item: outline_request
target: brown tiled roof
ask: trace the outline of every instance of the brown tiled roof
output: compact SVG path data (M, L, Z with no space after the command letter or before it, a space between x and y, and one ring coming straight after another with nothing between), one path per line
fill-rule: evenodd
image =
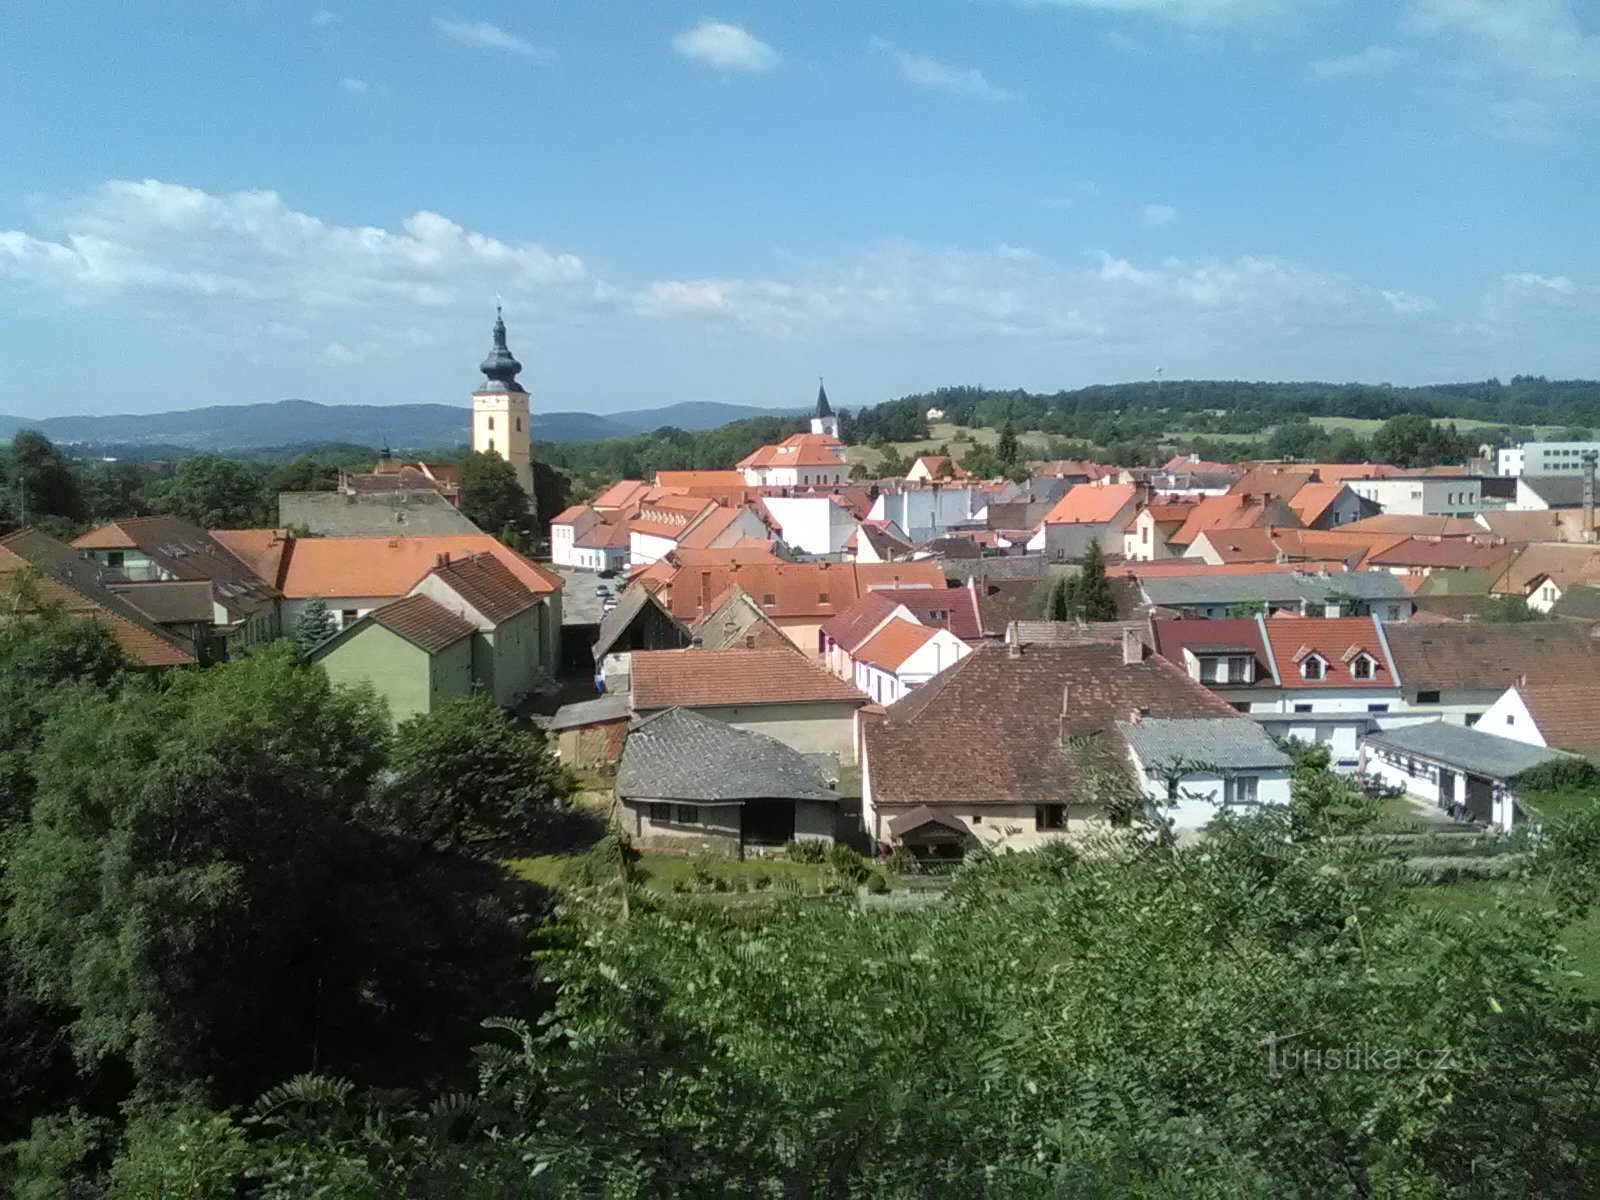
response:
M0 584L9 586L11 574L32 568L38 572L34 582L39 599L48 604L58 604L70 615L94 620L105 626L133 663L150 668L191 664L196 659L170 638L144 613L100 584L96 565L78 557L73 548L37 531L25 528L0 540Z
M262 573L273 572L278 589L289 599L404 596L438 564L439 555L464 556L485 553L493 555L532 591L546 595L562 588L562 578L486 534L304 538L284 539L282 531L259 530L219 531L213 533L217 540Z
M650 485L638 480L623 480L609 486L592 499L591 506L600 509L625 508L637 503L654 490Z
M738 468L802 467L813 466L839 466L844 464L840 442L830 435L793 434L780 443L761 447L737 463Z
M427 596L418 594L390 603L368 614L368 619L395 633L430 654L434 654L472 635L474 626Z
M1580 628L1553 621L1511 624L1476 621L1448 623L1402 623L1385 625L1385 631L1400 679L1408 691L1501 688L1512 686L1522 677L1535 684L1556 683L1575 685L1600 677L1600 647Z
M210 531L175 515L126 518L98 527L71 543L77 549L114 550L137 550L153 561L170 580L211 582L216 600L235 615L247 615L271 604L275 600L273 581L256 574L248 560L235 553L215 531Z
M573 545L578 548L593 549L627 549L630 544L630 530L626 520L615 523L602 523L589 526L574 538Z
M894 673L912 655L936 635L938 629L895 617L877 631L853 653L852 658Z
M1170 535L1168 540L1177 545L1188 545L1201 533L1216 529L1247 528L1264 525L1296 526L1300 523L1294 511L1278 499L1270 499L1264 504L1259 495L1231 494L1203 497L1195 504L1178 531Z
M684 535L692 524L704 514L717 507L714 501L702 498L682 496L661 496L644 503L630 523L633 532L675 539Z
M1407 566L1476 569L1503 567L1521 547L1503 543L1493 545L1470 538L1423 538L1413 537L1372 553L1366 561L1374 567Z
M1549 577L1563 589L1577 582L1600 579L1600 546L1579 543L1575 544L1542 543L1527 546L1509 565L1504 575L1492 588L1494 592L1525 595L1540 578Z
M1098 737L1122 744L1114 725L1136 713L1173 718L1239 717L1230 706L1165 661L1152 656L1136 664L1124 664L1120 645L1085 644L1065 647L1029 646L1014 654L1009 646L984 645L887 710L886 721L866 727L867 762L874 801L879 804L1061 802L1073 796L1081 783L1079 748Z
M1471 519L1443 516L1396 514L1381 514L1340 525L1340 532L1400 534L1408 536L1436 536L1455 537L1480 536L1485 532L1483 527Z
M1305 484L1287 500L1302 522L1308 525L1317 520L1347 490L1344 482L1313 482Z
M441 580L468 604L496 626L536 605L539 598L502 563L491 554L483 553L463 558L454 558L430 571L430 576Z
M676 706L692 708L837 701L864 704L867 697L810 659L786 649L713 649L636 651L632 654L631 679L633 707L641 712Z
M1540 683L1520 686L1518 690L1548 746L1593 758L1600 757L1600 721L1595 718L1600 709L1600 680L1589 679L1556 683Z
M1262 465L1248 472L1238 479L1230 490L1230 494L1241 496L1250 495L1260 499L1273 498L1289 501L1317 478L1314 471L1303 468L1290 468Z
M929 562L860 564L854 563L797 563L779 562L678 568L662 586L670 611L681 620L694 620L713 599L734 583L744 588L771 618L825 619L849 609L862 594L879 587L928 585L939 589L947 586L939 565Z

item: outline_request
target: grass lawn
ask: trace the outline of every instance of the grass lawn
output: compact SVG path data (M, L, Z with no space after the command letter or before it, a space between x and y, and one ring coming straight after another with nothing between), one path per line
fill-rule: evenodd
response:
M1519 796L1519 803L1539 819L1555 820L1573 816L1600 803L1600 797L1593 789L1565 788L1557 790L1542 792L1532 792Z
M935 422L930 425L930 435L927 439L889 443L897 452L913 459L921 454L937 452L940 445L946 444L957 462L973 444L992 445L998 441L999 430L988 427L962 427L949 422ZM859 463L871 470L876 468L882 457L879 451L865 445L844 446L845 459L852 465ZM1043 456L1048 435L1038 431L1018 431L1019 442L1024 457L1038 458ZM971 440L956 442L957 432L965 432Z
M1515 882L1472 881L1408 889L1411 895L1424 905L1448 912L1489 912L1493 910L1498 889L1505 888L1513 892L1531 885ZM1571 968L1582 973L1582 978L1571 980L1578 993L1590 999L1600 999L1600 911L1591 911L1587 917L1569 926L1563 935L1563 943L1569 952Z

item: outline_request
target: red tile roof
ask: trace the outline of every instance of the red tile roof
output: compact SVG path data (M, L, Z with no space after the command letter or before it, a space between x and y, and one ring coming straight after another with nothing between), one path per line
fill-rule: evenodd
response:
M1310 525L1320 518L1347 490L1344 482L1309 482L1287 499L1290 505L1303 524Z
M845 611L824 622L818 632L839 647L847 654L851 654L870 637L873 632L892 616L899 605L889 597L894 593L885 591L867 593Z
M948 469L948 477L952 479L968 479L969 475L950 455L919 455L912 464L913 468L920 464L928 475L938 479L942 470Z
M575 547L587 549L627 549L630 545L630 529L627 521L623 520L612 523L603 523L592 526L575 537L573 543Z
M1505 543L1495 545L1468 538L1409 538L1372 553L1367 560L1368 566L1381 567L1410 566L1473 569L1503 568L1521 547Z
M632 704L637 713L677 706L692 708L826 702L865 704L866 697L812 660L787 649L714 649L636 651L632 654L631 673Z
M476 632L468 621L426 596L418 594L396 601L372 611L368 616L371 621L395 633L431 655L456 643Z
M584 529L604 519L592 507L585 505L572 505L562 511L551 519L551 525L577 525L581 524Z
M639 502L655 490L643 481L631 480L623 480L609 486L593 498L590 505L599 509L615 509L626 508Z
M662 585L663 597L673 615L684 622L695 619L710 600L735 583L743 587L771 618L826 619L849 608L865 593L878 587L925 585L943 589L946 583L941 568L933 562L895 563L796 563L780 562L676 569Z
M892 673L897 671L902 664L939 632L936 628L926 626L900 618L894 618L887 622L852 654L853 658Z
M885 589L875 593L906 607L921 624L946 628L959 639L970 643L982 638L982 623L973 589L966 587L940 589L920 588L903 588Z
M1183 653L1185 649L1200 653L1236 648L1249 651L1256 661L1256 680L1265 687L1272 684L1272 671L1259 625L1253 618L1211 620L1189 619L1172 619L1152 622L1154 648L1159 655L1181 669L1187 671Z
M1559 684L1570 688L1600 677L1600 645L1583 629L1560 622L1509 623L1474 621L1447 623L1401 623L1385 625L1385 633L1399 675L1407 691L1500 688L1513 686L1521 677L1534 684Z
M658 496L643 503L630 522L632 532L675 539L684 535L695 521L717 508L715 502L705 498L681 496Z
M777 445L763 446L737 463L738 468L752 468L830 466L845 465L840 442L830 435L794 434Z
M1229 494L1241 496L1253 496L1259 499L1272 498L1290 500L1317 478L1314 471L1301 467L1293 468L1263 465L1249 471L1238 479L1231 488Z
M1259 494L1230 493L1224 495L1203 497L1194 506L1180 529L1168 538L1175 545L1190 545L1200 533L1215 529L1247 528L1270 524L1294 527L1299 520L1288 506L1273 500L1263 503Z
M1132 485L1120 484L1099 485L1091 484L1078 484L1067 491L1044 518L1044 524L1104 524L1111 521L1135 499L1136 491Z
M1472 520L1454 517L1398 514L1381 514L1345 524L1340 527L1341 532L1396 534L1408 536L1434 536L1457 537L1480 536L1485 532L1484 527Z
M1393 688L1397 681L1376 622L1372 617L1306 618L1269 619L1265 624L1269 647L1277 669L1280 686L1287 690ZM1313 653L1325 662L1323 679L1302 678L1301 663ZM1352 672L1352 665L1363 651L1374 663L1370 678L1358 678Z

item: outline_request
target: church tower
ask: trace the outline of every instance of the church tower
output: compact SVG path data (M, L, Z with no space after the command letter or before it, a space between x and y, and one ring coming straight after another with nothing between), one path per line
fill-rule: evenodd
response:
M506 329L499 305L493 332L493 347L479 368L487 380L473 394L472 446L476 452L495 452L513 467L519 482L532 500L534 494L531 457L530 397L516 379L522 367L508 349Z
M819 388L815 410L810 422L811 432L815 435L825 435L834 438L838 438L838 418L833 412L821 379L819 377Z

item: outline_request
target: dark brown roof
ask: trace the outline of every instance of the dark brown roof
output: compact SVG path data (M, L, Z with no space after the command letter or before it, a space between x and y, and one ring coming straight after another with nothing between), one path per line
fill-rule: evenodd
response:
M885 592L871 592L861 597L854 605L821 625L819 631L847 653L852 652L866 640L874 630L892 615L897 605Z
M144 517L123 518L92 530L72 542L73 547L86 550L137 550L150 559L172 580L185 581L208 580L212 584L216 600L233 613L247 616L275 600L275 589L256 574L246 561L232 553L212 532L177 516L160 515Z
M452 559L436 567L430 574L445 583L468 604L496 626L538 604L538 597L502 563L493 554L483 553L460 559Z
M430 654L436 653L474 634L474 626L427 596L418 594L396 601L375 610L368 615L371 621L388 629Z
M1125 665L1120 646L1100 644L1014 648L986 644L888 709L886 720L866 728L867 760L874 800L880 804L1062 802L1081 784L1080 747L1110 740L1121 742L1114 725L1136 713L1169 718L1244 717L1172 665L1154 656Z
M1501 689L1515 684L1521 676L1534 683L1579 684L1600 675L1600 650L1581 628L1551 621L1511 624L1474 621L1386 624L1385 632L1401 682L1406 690Z
M689 708L817 702L867 702L864 695L810 659L786 649L715 649L634 651L631 660L631 689L636 713L678 706Z
M141 611L105 587L99 580L100 570L96 564L81 557L69 546L33 529L21 529L0 540L0 585L10 586L13 572L38 571L35 585L40 601L61 606L71 615L95 620L105 625L132 662L141 667L166 667L193 663L195 658Z

